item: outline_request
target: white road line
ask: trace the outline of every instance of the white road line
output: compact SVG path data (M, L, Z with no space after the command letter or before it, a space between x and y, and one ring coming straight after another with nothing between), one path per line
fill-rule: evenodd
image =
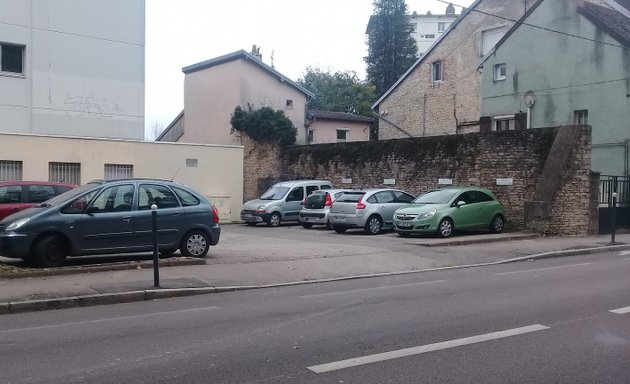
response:
M404 357L453 348L482 342L500 339L523 334L549 329L547 326L537 324L524 327L490 333L464 338L409 348L370 355L329 363L307 367L310 370L316 373L324 373L347 368L379 362Z
M330 296L343 294L364 292L384 290L385 289L407 287L425 285L429 284L446 282L446 280L438 280L434 281L422 282L405 284L384 286L378 287L359 289L352 290L340 291L309 295L299 296L301 298L309 298Z
M621 308L615 309L608 311L610 312L618 314L623 314L630 313L630 307L625 307Z
M590 265L593 263L580 263L582 264L578 264L559 266L552 267L533 269L525 270L508 272L500 273L495 274L495 276L504 275L517 274L522 273L533 272L550 270L557 269L574 267Z
M99 319L65 323L31 327L14 329L0 330L0 334L6 333L38 330L60 328L70 326L77 326L82 325L124 320L137 319L158 316L184 313L218 309L220 307L210 306L208 307L194 308L181 310L177 310L153 313L146 314L117 317Z
M630 254L630 250L626 250L628 251L621 251L619 254L619 255L624 256L624 255L628 255Z

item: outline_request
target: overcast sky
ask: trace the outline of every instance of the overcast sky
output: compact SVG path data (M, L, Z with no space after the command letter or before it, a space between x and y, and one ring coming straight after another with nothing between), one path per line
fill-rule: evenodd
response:
M367 52L365 29L373 8L372 0L232 0L228 1L208 0L148 0L146 4L146 95L145 126L148 132L155 123L165 128L183 108L183 78L182 67L242 49L250 51L253 44L259 46L265 63L270 64L273 52L275 69L294 80L300 78L308 65L333 70L351 70L356 72L360 78L365 78L365 65L363 58ZM435 0L407 0L409 12L415 11L421 14L429 12L444 14L447 5ZM473 0L461 0L454 3L465 6L470 5ZM461 14L461 8L457 7L456 12Z

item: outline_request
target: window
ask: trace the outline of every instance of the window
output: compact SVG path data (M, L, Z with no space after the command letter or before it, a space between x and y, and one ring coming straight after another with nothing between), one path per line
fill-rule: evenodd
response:
M172 187L173 190L179 198L182 203L183 206L193 206L198 205L201 203L200 202L194 195L189 192L182 189L176 187Z
M286 199L287 202L298 201L303 201L304 197L304 188L302 187L297 187L291 191L288 195Z
M438 31L439 33L443 33L446 29L448 27L448 23L444 22L438 22Z
M12 44L0 43L0 72L3 72L17 74L23 74L24 60L24 56L25 46Z
M123 212L131 211L131 205L133 200L134 190L134 186L130 184L126 185L115 186L104 189L102 193L91 203L87 210L88 213L100 213Z
M514 130L514 115L507 115L505 116L497 116L493 117L493 121L492 130L495 131L503 131Z
M22 180L22 162L20 161L0 160L0 181L5 181Z
M166 186L148 184L144 184L139 186L138 210L150 210L152 204L156 204L158 209L175 208L180 206L175 194Z
M494 80L497 81L505 80L506 78L506 64L504 63L499 63L501 64L496 64L494 67Z
M336 141L339 143L348 141L349 131L346 129L337 129L336 133L337 139Z
M442 61L438 61L433 63L432 68L432 82L439 82L443 81L442 70Z
M505 34L508 28L501 26L503 27L494 28L486 30L482 32L481 40L481 57L488 53Z
M82 213L87 205L94 197L99 190L97 189L81 196L75 199L70 203L63 207L60 212L62 214L77 214Z
M395 197L395 198L394 202L399 203L411 203L414 199L414 197L406 193L399 191L392 191Z
M49 165L49 181L54 182L60 182L79 185L81 181L80 168L80 163L72 163L50 162Z
M27 198L27 202L32 203L40 203L50 199L55 196L55 191L53 186L47 185L29 185L27 191L28 195Z
M433 39L435 38L435 34L427 34L425 35L421 35L420 38L427 39Z
M16 186L10 185L12 186L8 186L0 187L0 203L4 204L19 203L21 200L22 190L22 186Z
M308 144L312 144L314 143L314 139L315 131L314 129L309 129L308 132L307 142Z
M410 23L412 33L417 33L417 23Z
M308 196L313 192L319 189L319 187L317 186L306 186L306 195Z
M574 113L574 124L581 125L587 125L588 123L588 110L586 109L582 109L580 110L575 110Z
M294 109L293 108L293 100L288 99L286 100L285 109L290 110Z
M133 177L133 165L113 164L104 164L104 176L105 180L127 179Z

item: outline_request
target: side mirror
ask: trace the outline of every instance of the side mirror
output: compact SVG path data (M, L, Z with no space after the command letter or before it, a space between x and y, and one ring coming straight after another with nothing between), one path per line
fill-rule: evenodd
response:
M465 201L458 201L456 205L457 209L458 208L462 206L467 204L466 203Z

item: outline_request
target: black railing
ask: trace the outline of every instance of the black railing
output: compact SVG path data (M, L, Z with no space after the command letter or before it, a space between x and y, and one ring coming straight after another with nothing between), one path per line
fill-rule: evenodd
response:
M630 207L630 177L614 176L600 176L599 199L599 203L600 207L605 206L607 207L612 206L613 193L616 193L616 207Z

